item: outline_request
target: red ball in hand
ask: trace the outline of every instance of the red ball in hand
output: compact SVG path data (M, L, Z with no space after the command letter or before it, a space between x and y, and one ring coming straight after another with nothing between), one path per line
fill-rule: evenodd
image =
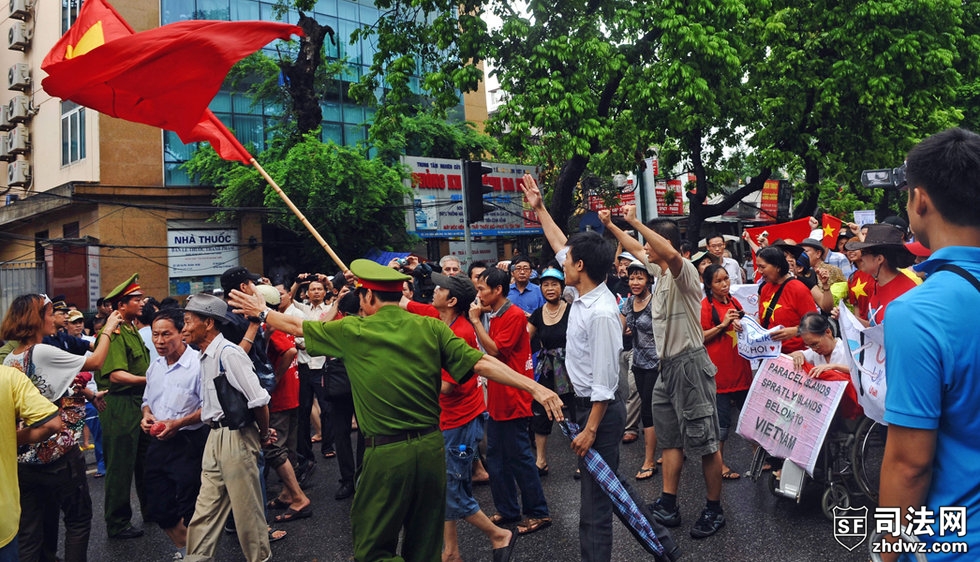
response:
M150 430L150 434L155 437L158 436L166 430L167 425L161 422L156 422L151 426Z

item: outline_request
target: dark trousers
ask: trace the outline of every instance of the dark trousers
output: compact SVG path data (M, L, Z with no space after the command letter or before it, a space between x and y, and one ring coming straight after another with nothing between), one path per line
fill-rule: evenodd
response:
M20 560L30 562L39 561L52 562L58 559L57 552L59 529L59 512L64 514L65 528L65 546L64 561L69 562L86 561L89 542L92 516L92 504L87 483L84 455L76 446L59 459L46 465L18 464L18 473L21 498L21 515L18 536Z
M535 462L535 457L530 447L529 428L529 417L497 422L491 419L487 425L487 470L490 476L490 487L496 511L505 518L515 518L520 516L522 502L524 515L531 518L549 517L549 513ZM518 502L518 487L521 494L521 503Z
M145 476L147 503L146 509L147 515L146 520L156 522L164 529L174 528L182 519L186 526L192 518L201 483L202 458L210 429L205 426L197 429L178 431L174 437L164 441L153 439L150 443L147 451Z
M350 437L354 408L353 399L351 394L344 395L328 397L327 400L330 404L329 418L331 427L335 432L335 444L338 463L341 476L340 482L344 484L354 484L356 469L360 467L363 461L365 445L363 437L358 430L358 444L356 458Z
M149 436L140 430L139 424L142 418L141 408L142 396L138 394L115 395L110 393L105 396L106 408L100 415L103 432L103 443L106 463L105 492L104 508L107 532L110 537L117 535L131 525L132 509L130 502L131 488L134 482L141 509L145 509L144 476L146 450L149 443Z
M584 463L580 458L579 465L583 476L580 481L581 487L580 521L579 526L581 560L586 561L611 561L613 531L612 530L613 506L608 496L587 473ZM618 473L620 458L620 442L625 428L626 410L622 400L617 399L609 404L600 424L592 447L606 462L611 470ZM578 408L575 413L575 420L580 428L585 428L591 412L591 408ZM629 488L629 484L620 478L621 482Z
M310 369L307 365L299 364L299 377L300 381L298 418L297 427L298 434L297 443L297 453L301 462L316 462L311 439L311 430L310 417L314 400L318 401L321 411L321 451L325 452L334 448L334 435L329 416L329 405L324 396L323 369Z

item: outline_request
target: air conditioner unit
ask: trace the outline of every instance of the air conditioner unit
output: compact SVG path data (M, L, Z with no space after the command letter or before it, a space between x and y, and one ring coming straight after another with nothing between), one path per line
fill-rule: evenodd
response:
M32 29L24 22L15 22L8 31L8 50L26 51L29 48L32 37Z
M26 154L30 152L31 145L30 140L30 133L28 127L23 124L18 124L7 136L7 148L9 153L14 154Z
M16 159L16 155L9 152L8 143L8 133L0 133L0 161L11 162Z
M25 160L17 160L8 164L8 187L25 187L31 182L31 167L29 162Z
M33 115L30 108L30 97L23 95L15 95L7 105L7 118L12 124L29 122Z
M9 112L7 103L0 105L0 131L6 131L11 129L15 125L9 119Z
M10 0L9 8L10 10L10 17L17 20L28 21L31 16L31 10L35 0Z
M16 63L8 69L8 90L30 91L31 87L31 77L30 66L25 63Z

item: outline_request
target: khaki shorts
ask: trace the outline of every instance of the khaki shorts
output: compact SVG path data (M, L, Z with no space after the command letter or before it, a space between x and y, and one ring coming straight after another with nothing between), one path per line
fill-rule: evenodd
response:
M653 390L652 408L658 443L664 448L681 448L690 454L701 456L712 454L719 450L719 424L716 409L716 391L715 376L717 369L712 363L704 347L698 346L671 358L662 358L660 364L661 374Z

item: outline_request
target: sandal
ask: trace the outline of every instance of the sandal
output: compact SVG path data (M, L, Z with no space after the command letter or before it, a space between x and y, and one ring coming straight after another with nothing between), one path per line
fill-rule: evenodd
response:
M636 480L645 480L650 478L657 473L657 466L651 467L642 467L638 472L635 477Z
M278 541L283 539L287 537L288 533L284 530L278 529L274 530L270 527L268 528L269 540L270 543Z
M630 432L625 432L622 441L623 444L629 444L634 442L638 440L638 434Z
M281 523L312 517L313 513L312 505L307 505L307 506L298 510L290 509L274 518L274 522Z
M549 473L550 469L548 464L545 464L545 465L541 467L537 467L537 472L538 470L539 477L547 476Z
M496 526L501 527L511 524L521 522L521 516L511 517L507 517L503 516L499 513L495 513L495 514L489 517L490 521Z
M731 469L723 472L722 475L723 480L737 480L741 478L741 475Z
M289 508L290 502L281 500L280 498L276 497L268 502L266 505L267 509L275 509L280 510Z
M517 526L517 531L519 535L527 535L551 526L553 520L549 517L544 517L542 518L529 518Z

